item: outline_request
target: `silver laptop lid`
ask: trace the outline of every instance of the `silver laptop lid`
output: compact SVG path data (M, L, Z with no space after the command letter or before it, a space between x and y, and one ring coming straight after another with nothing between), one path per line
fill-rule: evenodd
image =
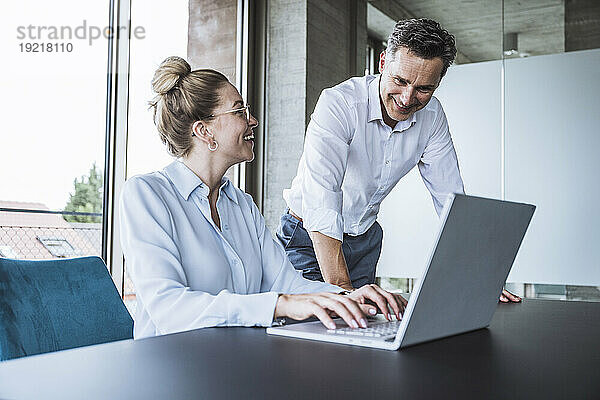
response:
M534 212L535 206L531 205L456 194L449 197L443 212L440 230L427 266L413 292L396 339L396 346L403 347L481 328L488 326L498 303L498 299Z

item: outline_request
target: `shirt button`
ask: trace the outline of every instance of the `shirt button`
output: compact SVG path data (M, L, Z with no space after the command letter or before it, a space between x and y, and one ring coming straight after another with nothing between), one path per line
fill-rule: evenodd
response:
M388 161L387 159L385 162L385 165L389 165L390 163L389 159Z

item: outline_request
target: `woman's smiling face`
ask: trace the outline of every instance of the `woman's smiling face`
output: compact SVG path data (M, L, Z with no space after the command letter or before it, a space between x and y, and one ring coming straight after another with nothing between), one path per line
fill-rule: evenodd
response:
M253 146L254 148L254 134L253 129L258 126L258 122L251 114L249 108L245 105L241 96L235 87L230 83L226 83L219 91L220 100L219 105L214 111L214 119L207 124L207 128L213 136L218 145L216 152L232 165L245 161L252 161L254 158Z

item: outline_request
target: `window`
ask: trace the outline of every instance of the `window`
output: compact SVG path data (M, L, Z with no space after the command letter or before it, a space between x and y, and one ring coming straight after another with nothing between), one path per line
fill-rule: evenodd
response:
M0 85L8 95L0 98L0 106L4 113L2 141L0 147L0 180L2 184L2 196L0 203L0 247L17 258L45 258L101 254L101 223L106 117L107 41L104 35L109 19L109 7L106 1L57 0L50 5L42 0L23 0L4 4L0 22L6 33L2 42L4 55L0 77ZM87 242L87 246L72 247L79 242ZM84 237L83 231L91 234L89 238Z

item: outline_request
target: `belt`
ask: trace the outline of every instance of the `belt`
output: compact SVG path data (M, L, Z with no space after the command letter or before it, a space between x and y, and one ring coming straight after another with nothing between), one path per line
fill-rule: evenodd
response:
M303 222L302 218L301 218L294 213L289 209L288 210L288 214L292 216L292 217L300 222Z

